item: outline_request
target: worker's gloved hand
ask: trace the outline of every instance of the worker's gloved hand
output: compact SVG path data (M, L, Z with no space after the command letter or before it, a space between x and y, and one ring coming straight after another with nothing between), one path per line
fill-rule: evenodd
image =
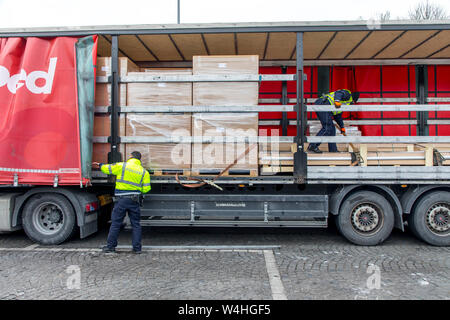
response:
M345 128L341 128L341 132L344 136L346 133L346 129Z
M338 101L335 101L335 106L336 108L340 108L342 104L342 103Z

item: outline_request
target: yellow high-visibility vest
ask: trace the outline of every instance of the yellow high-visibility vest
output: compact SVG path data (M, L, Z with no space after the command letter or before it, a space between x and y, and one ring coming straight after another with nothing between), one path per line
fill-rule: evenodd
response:
M116 190L129 191L139 191L142 193L148 193L151 189L150 180L150 176L149 172L142 167L140 160L132 158L126 162L122 162L113 164L106 164L102 165L100 169L103 173L116 176Z
M335 103L335 92L332 92L324 96L327 98L331 105L334 105ZM350 93L350 99L345 101L339 101L343 104L346 105L350 105L353 101L352 94L351 96L351 91L346 89L342 89ZM337 111L331 111L333 112L333 116L334 115L344 112L339 110Z

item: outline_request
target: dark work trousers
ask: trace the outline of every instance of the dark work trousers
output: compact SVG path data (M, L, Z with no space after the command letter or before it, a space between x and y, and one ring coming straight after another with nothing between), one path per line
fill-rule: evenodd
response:
M316 136L336 136L336 129L333 122L333 117L331 111L327 111L325 112L316 112L316 114L319 119L322 126L321 130L317 134ZM338 152L336 143L329 143L328 148L329 152ZM329 105L329 100L319 99L314 103L317 105ZM321 143L315 143L311 144L311 148L317 148Z
M116 247L120 229L124 219L127 212L129 216L132 227L132 242L133 250L137 251L141 251L141 240L142 234L140 222L140 207L138 202L134 201L129 198L123 197L118 200L115 204L112 212L111 219L112 223L109 232L107 240L107 247L112 249Z

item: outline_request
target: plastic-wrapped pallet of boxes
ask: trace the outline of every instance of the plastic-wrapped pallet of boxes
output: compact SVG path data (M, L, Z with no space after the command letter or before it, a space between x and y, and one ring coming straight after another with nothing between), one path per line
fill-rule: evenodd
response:
M257 144L240 143L236 139L236 143L202 144L194 143L193 148L193 155L192 168L193 174L214 174L224 169L247 150L251 146L250 153L240 160L237 165L230 169L229 173L257 175L258 167L258 151ZM258 105L259 82L198 82L193 84L193 106L243 106ZM254 137L258 135L258 113L193 113L192 136L217 137ZM193 56L193 75L233 75L258 74L259 60L257 55L236 55L232 56Z
M180 136L191 137L191 114L127 114L126 125L126 136L164 137ZM155 144L148 143L144 144L127 144L126 149L127 157L131 157L131 152L138 151L142 154L141 162L144 167L155 172L174 171L189 171L191 163L191 145L182 143L178 144Z
M236 141L235 143L214 143L208 144L194 143L192 151L192 171L194 175L199 174L215 174L234 162L237 158L244 154L248 148L251 148L248 154L238 160L237 164L230 169L230 174L242 174L257 175L258 165L258 151L257 144L248 144L243 142L239 143L240 139L244 137L253 137L257 136L258 130L258 113L243 114L232 113L193 113L192 135L196 137L230 137Z
M95 92L95 106L111 106L111 85L106 83L96 83ZM111 131L110 129L111 125L110 116L109 114L96 114L94 118L94 136L109 136ZM108 161L107 156L111 149L110 144L102 143L93 143L93 161L107 163ZM99 77L107 77L111 75L111 57L99 57L97 60L97 70L96 75ZM137 71L140 69L132 62L126 58L119 58L119 70L120 76L125 76L130 72ZM126 84L119 84L119 106L126 106L127 90ZM125 132L125 116L120 114L119 125L119 135L123 135ZM119 150L124 155L124 149L122 145Z
M192 106L192 83L182 83L173 82L169 83L129 83L127 90L127 106L148 106L150 110L152 106ZM126 144L126 156L130 157L132 151L139 151L142 155L142 166L155 172L177 172L181 171L187 173L191 167L191 144L156 144L147 143L143 144ZM126 123L126 136L164 137L168 138L176 136L191 136L191 113L179 114L168 113L164 114L134 114L128 113ZM128 75L135 76L154 75L158 76L169 75L192 75L192 69L147 69L143 72L133 72Z

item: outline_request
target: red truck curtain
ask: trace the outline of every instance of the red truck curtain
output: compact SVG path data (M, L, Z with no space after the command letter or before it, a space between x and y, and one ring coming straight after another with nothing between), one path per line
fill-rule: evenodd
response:
M3 115L0 119L0 184L12 184L15 179L20 184L52 185L57 178L58 184L69 185L79 185L82 181L80 163L80 142L78 121L76 64L75 57L75 44L79 39L72 37L38 38L31 37L27 38L0 38L0 108Z

